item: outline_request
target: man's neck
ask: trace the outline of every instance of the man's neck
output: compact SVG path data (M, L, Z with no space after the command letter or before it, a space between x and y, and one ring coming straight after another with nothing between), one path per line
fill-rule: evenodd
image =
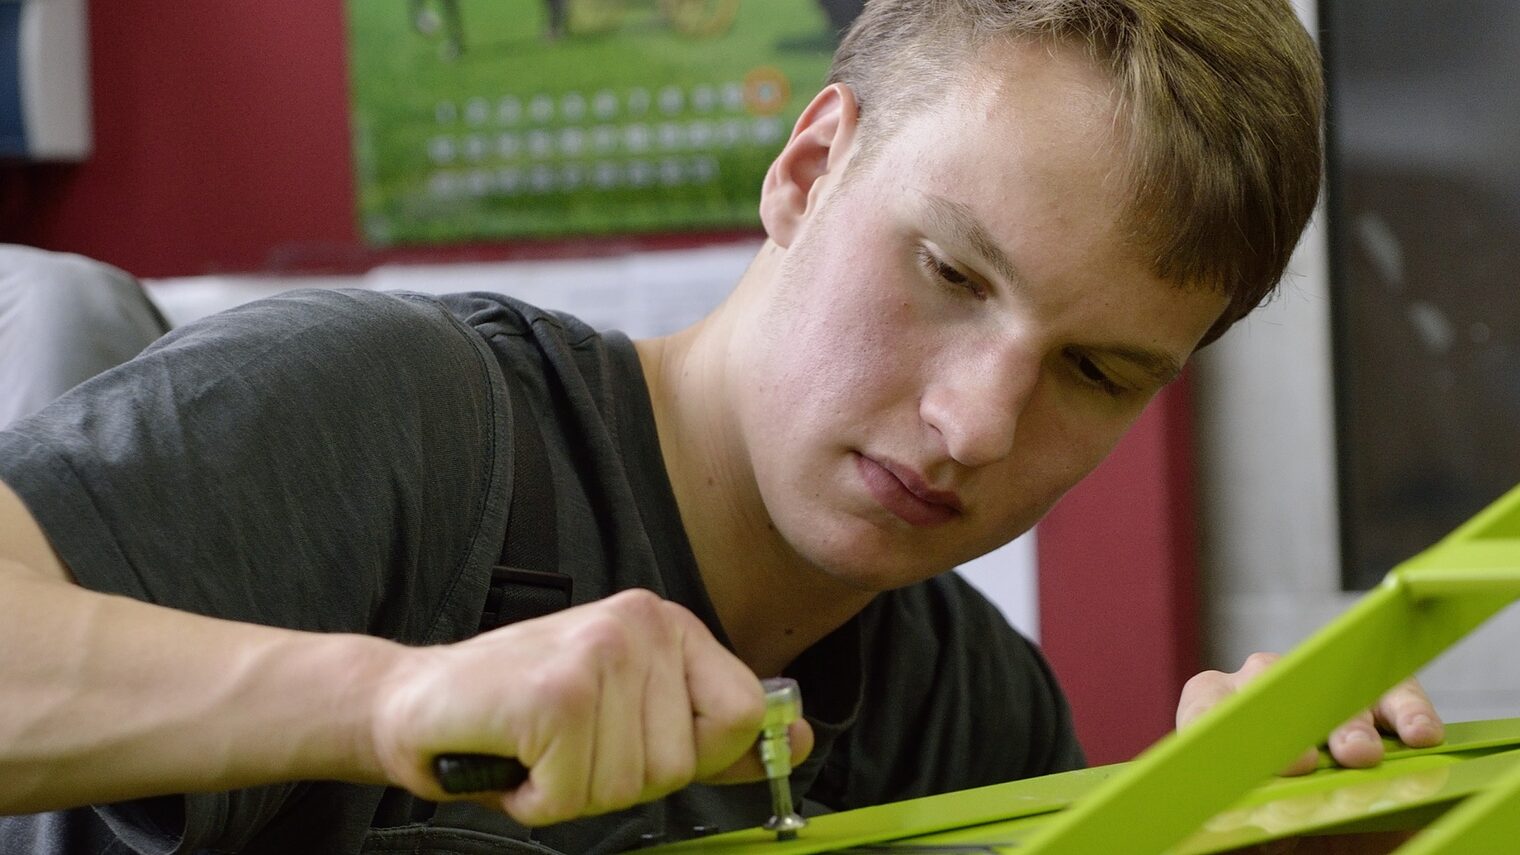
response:
M872 599L873 594L847 587L806 562L774 527L758 490L744 442L729 405L733 391L726 382L728 349L733 318L742 315L736 304L752 298L749 292L770 272L769 243L729 300L697 325L669 337L635 343L652 400L661 450L676 499L706 590L737 655L762 677L775 676L802 652L855 615Z

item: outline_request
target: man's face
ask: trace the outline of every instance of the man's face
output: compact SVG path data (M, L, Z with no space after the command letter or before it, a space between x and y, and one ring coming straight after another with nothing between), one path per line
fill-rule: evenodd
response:
M812 564L855 589L882 590L921 580L1001 545L1031 527L1062 494L1101 460L1158 389L1178 370L1225 306L1222 295L1177 287L1151 275L1142 253L1125 241L1123 149L1116 143L1110 82L1078 51L1029 46L999 50L994 75L982 73L892 135L869 163L841 182L833 164L789 246L758 317L739 334L740 394L735 412L767 514L786 542Z

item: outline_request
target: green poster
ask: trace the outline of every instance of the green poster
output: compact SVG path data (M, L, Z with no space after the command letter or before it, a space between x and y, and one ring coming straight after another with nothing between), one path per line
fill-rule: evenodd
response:
M789 135L792 124L823 81L845 4L828 0L348 0L358 211L363 233L372 244L389 244L757 226L758 189L769 162Z

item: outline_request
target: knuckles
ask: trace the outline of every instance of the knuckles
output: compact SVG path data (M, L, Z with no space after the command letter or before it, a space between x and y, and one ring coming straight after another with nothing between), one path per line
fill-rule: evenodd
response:
M531 679L532 695L545 709L584 715L587 711L595 709L599 693L599 683L594 674L578 668L551 668L539 670Z
M1225 681L1229 675L1217 670L1207 670L1196 674L1187 680L1183 689L1184 696L1193 691L1199 690L1211 684Z
M594 665L617 667L625 663L631 658L637 642L631 627L614 614L598 613L586 618L573 632L569 640L575 654L590 659Z
M673 755L668 753L650 757L645 775L647 789L659 795L664 795L684 787L695 778L697 771L696 759L694 751L681 751Z
M666 612L664 607L670 604L648 589L630 589L603 600L608 610L633 623L643 626L653 626L661 621Z
M592 792L585 812L593 814L605 813L634 805L640 801L644 790L643 774L639 770L632 768L611 769L597 777L592 784Z
M598 607L588 613L570 634L570 641L578 651L591 658L595 664L617 666L627 663L651 643L658 645L666 633L664 629L667 622L666 602L650 591L640 589L620 593L601 602Z
M1272 652L1256 652L1249 655L1243 663L1238 673L1247 676L1251 676L1259 673L1280 659L1280 655Z
M1211 698L1219 694L1220 689L1228 686L1231 676L1217 670L1208 670L1196 674L1186 681L1180 694L1178 715L1181 720L1186 712L1191 714L1202 698Z
M710 700L709 715L726 734L736 737L741 736L753 737L759 730L764 721L765 710L763 693L756 683L754 692L737 692L727 693Z
M1208 670L1197 673L1184 684L1183 697L1198 691L1206 691L1219 686L1235 688L1244 680L1248 680L1258 675L1280 659L1280 655L1272 652L1255 652L1246 657L1237 671L1225 672L1218 670Z

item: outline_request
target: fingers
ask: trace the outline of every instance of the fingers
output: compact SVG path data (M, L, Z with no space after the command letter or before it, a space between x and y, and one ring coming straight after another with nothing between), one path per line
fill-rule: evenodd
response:
M1249 655L1238 671L1230 673L1215 671L1206 671L1194 676L1184 686L1177 710L1177 728L1181 729L1226 698L1236 693L1245 685L1279 659L1276 653L1259 652Z
M572 632L552 638L557 657L583 648L583 655L571 656L568 667L556 669L577 693L534 698L535 717L547 748L537 754L530 743L521 744L519 756L531 771L527 783L500 798L501 808L525 825L542 825L616 810L667 795L706 773L727 768L753 748L764 710L763 695L754 673L714 638L702 622L684 608L644 591L622 593L592 606Z
M1326 743L1330 754L1339 765L1352 768L1365 768L1377 765L1383 759L1384 751L1379 729L1393 734L1410 747L1429 747L1440 743L1444 737L1444 727L1431 702L1417 681L1410 678L1385 694L1374 709L1359 714L1333 732ZM1276 654L1258 653L1249 657L1238 671L1231 673L1209 671L1198 674L1185 684L1177 710L1177 727L1181 729L1243 687L1278 659ZM1283 775L1297 775L1311 772L1318 766L1318 751L1310 747L1283 771Z
M1312 747L1306 749L1278 774L1285 777L1292 777L1304 775L1314 771L1318 767L1320 754L1317 748Z
M764 716L764 694L755 675L732 653L717 643L698 619L683 609L680 620L683 625L682 648L696 754L695 778L703 780L727 768L753 747Z
M1410 679L1399 684L1384 695L1373 709L1354 718L1333 733L1327 746L1336 763L1349 768L1365 768L1374 766L1383 759L1384 751L1379 730L1397 736L1401 742L1412 747L1429 747L1439 744L1444 738L1444 726L1424 690L1416 680Z
M1238 692L1280 658L1276 653L1258 652L1248 657L1237 672L1206 671L1194 676L1185 684L1177 711L1177 728L1182 729L1219 703ZM1280 775L1293 776L1307 774L1318 766L1319 751L1310 746L1282 770Z
M1335 730L1330 736L1327 745L1332 758L1342 766L1350 768L1369 768L1381 762L1384 753L1381 739L1376 729L1371 711L1364 711Z
M764 777L754 747L764 714L764 695L757 677L690 612L647 591L627 591L597 602L499 629L464 642L417 652L418 666L406 670L379 704L375 740L388 780L430 800L465 798L500 809L526 825L538 826L611 811L661 797L699 779L719 781L756 780ZM528 779L509 794L444 795L429 771L432 758L442 753L478 753L517 758L529 769ZM803 721L792 728L793 762L800 762L812 750L813 733Z
M651 798L657 798L683 787L696 776L697 752L695 730L682 660L678 657L660 657L652 664L644 691L643 736L646 758L645 787Z
M1444 724L1420 684L1413 678L1400 684L1383 696L1374 711L1378 726L1391 733L1396 734L1403 743L1412 747L1429 747L1440 744L1444 739Z

